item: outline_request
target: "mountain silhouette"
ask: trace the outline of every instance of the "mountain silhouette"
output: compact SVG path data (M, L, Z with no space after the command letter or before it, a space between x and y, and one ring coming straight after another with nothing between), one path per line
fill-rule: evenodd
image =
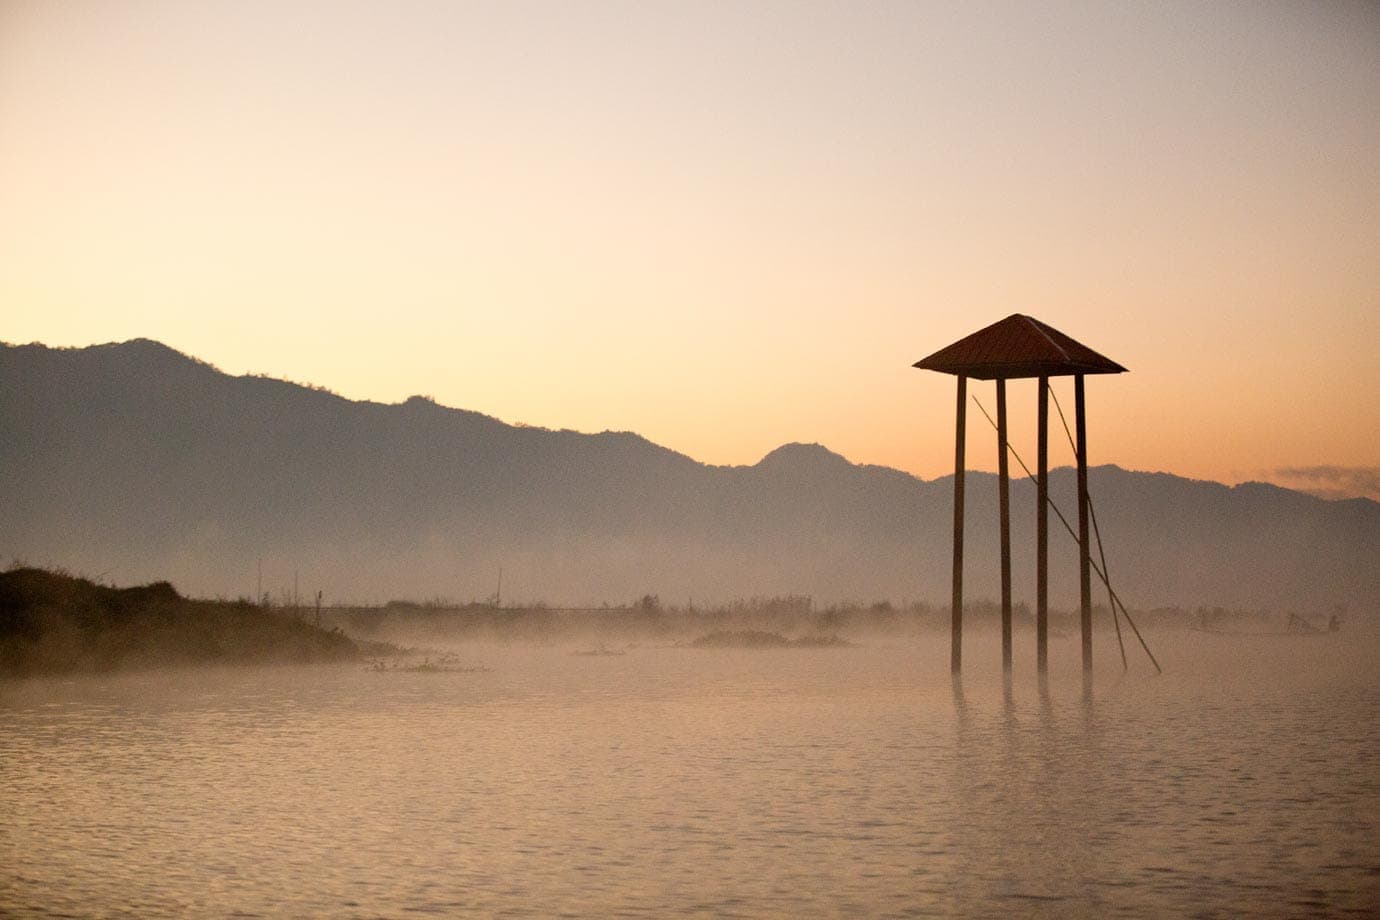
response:
M853 463L819 445L785 444L751 467L708 466L628 432L585 434L512 425L415 396L396 406L348 400L323 390L259 376L234 377L151 340L76 349L5 345L0 348L0 554L128 584L169 579L185 593L229 597L254 595L261 559L264 591L278 595L298 577L303 593L325 590L328 600L469 599L491 595L501 565L505 598L578 604L625 601L650 592L672 602L793 593L820 599L921 599L943 604L949 593L952 478L925 481L894 469ZM1258 482L1234 487L1102 465L1090 471L1090 487L1117 591L1132 607L1214 605L1278 610L1380 607L1380 505L1368 500L1328 501ZM991 474L969 473L967 596L997 596L996 479ZM1017 600L1033 599L1034 489L1027 480L1012 480L1014 565ZM1052 599L1061 606L1077 603L1076 547L1051 516ZM1075 476L1065 467L1051 472L1051 495L1073 521Z

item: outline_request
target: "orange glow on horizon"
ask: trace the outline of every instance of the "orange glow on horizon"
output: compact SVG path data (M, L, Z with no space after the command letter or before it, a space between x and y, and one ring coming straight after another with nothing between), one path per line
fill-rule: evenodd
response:
M1014 311L1032 314L1129 367L1128 375L1089 381L1091 461L1223 481L1346 482L1358 495L1379 466L1380 216L1377 15L1370 7L1175 9L1110 4L1089 15L1009 5L998 17L919 6L855 9L830 5L561 7L376 6L111 3L82 9L19 1L0 10L0 260L0 340L68 346L148 336L235 373L264 372L387 403L425 392L441 403L545 427L630 430L707 463L750 464L785 441L819 442L853 460L942 477L952 464L953 380L909 367L919 357ZM1033 387L1011 386L1015 446L1030 444ZM970 466L995 468L992 433L971 413Z

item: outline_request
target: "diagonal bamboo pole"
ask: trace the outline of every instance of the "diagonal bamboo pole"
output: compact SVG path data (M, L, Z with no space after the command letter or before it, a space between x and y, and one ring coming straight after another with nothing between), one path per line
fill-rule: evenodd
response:
M1109 609L1112 615L1124 671L1129 668L1116 604L1112 599L1109 581L1109 570L1106 560L1104 544L1101 538L1093 502L1089 494L1088 504L1093 530L1098 546L1099 554L1109 593ZM1057 395L1052 392L1054 402L1071 448L1077 454L1077 447Z
M1157 673L1163 673L1162 669L1136 625L1127 607L1112 587L1102 568L1093 562L1091 569L1099 578L1107 588L1112 601L1120 609L1148 657L1156 669ZM1077 533L1053 501L1048 499L1047 504L1073 539L1077 540ZM1012 455L1030 480L1038 482L1014 447L1009 447ZM995 429L995 423L975 395L974 401L986 419Z

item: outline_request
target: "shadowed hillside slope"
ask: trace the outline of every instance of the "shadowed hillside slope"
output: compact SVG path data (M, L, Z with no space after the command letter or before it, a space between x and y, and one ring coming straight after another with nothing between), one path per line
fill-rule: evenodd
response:
M817 445L784 445L752 467L711 467L627 433L588 434L520 427L415 397L397 406L351 401L323 391L260 377L232 377L152 341L138 341L62 351L37 345L0 347L0 468L4 471L0 553L134 582L168 577L197 594L253 595L262 558L265 592L280 592L300 573L302 590L363 602L397 597L474 599L492 594L502 565L505 597L581 603L624 600L648 592L675 599L806 592L820 598L947 598L952 478L926 482L893 469L855 465ZM1375 560L1380 543L1380 505L1366 500L1331 502L1261 484L1225 486L1104 466L1092 470L1091 487L1120 593L1132 604L1374 609L1380 596ZM969 596L996 595L996 478L969 474ZM1033 595L1034 494L1029 482L1016 481L1013 494L1016 598ZM1076 553L1056 520L1052 537L1054 602L1076 600ZM1052 475L1052 495L1072 512L1073 473L1063 468Z

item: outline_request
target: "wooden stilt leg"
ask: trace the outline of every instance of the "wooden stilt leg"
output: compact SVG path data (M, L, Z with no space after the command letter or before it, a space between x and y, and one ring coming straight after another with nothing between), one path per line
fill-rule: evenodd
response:
M1084 386L1084 375L1075 375L1075 411L1076 419L1078 502L1080 556L1080 615L1083 667L1085 674L1090 674L1092 669L1091 571L1088 489L1088 475Z
M957 382L956 435L954 493L954 535L951 622L951 670L955 675L961 671L962 650L963 580L964 507L966 388L967 378L959 374Z
M999 509L1002 652L1003 672L1009 674L1012 668L1012 606L1009 483L1007 429L1006 381L999 378L996 382L997 409Z
M1037 466L1037 666L1040 675L1047 673L1048 663L1048 432L1049 408L1048 377L1040 377L1038 381Z

